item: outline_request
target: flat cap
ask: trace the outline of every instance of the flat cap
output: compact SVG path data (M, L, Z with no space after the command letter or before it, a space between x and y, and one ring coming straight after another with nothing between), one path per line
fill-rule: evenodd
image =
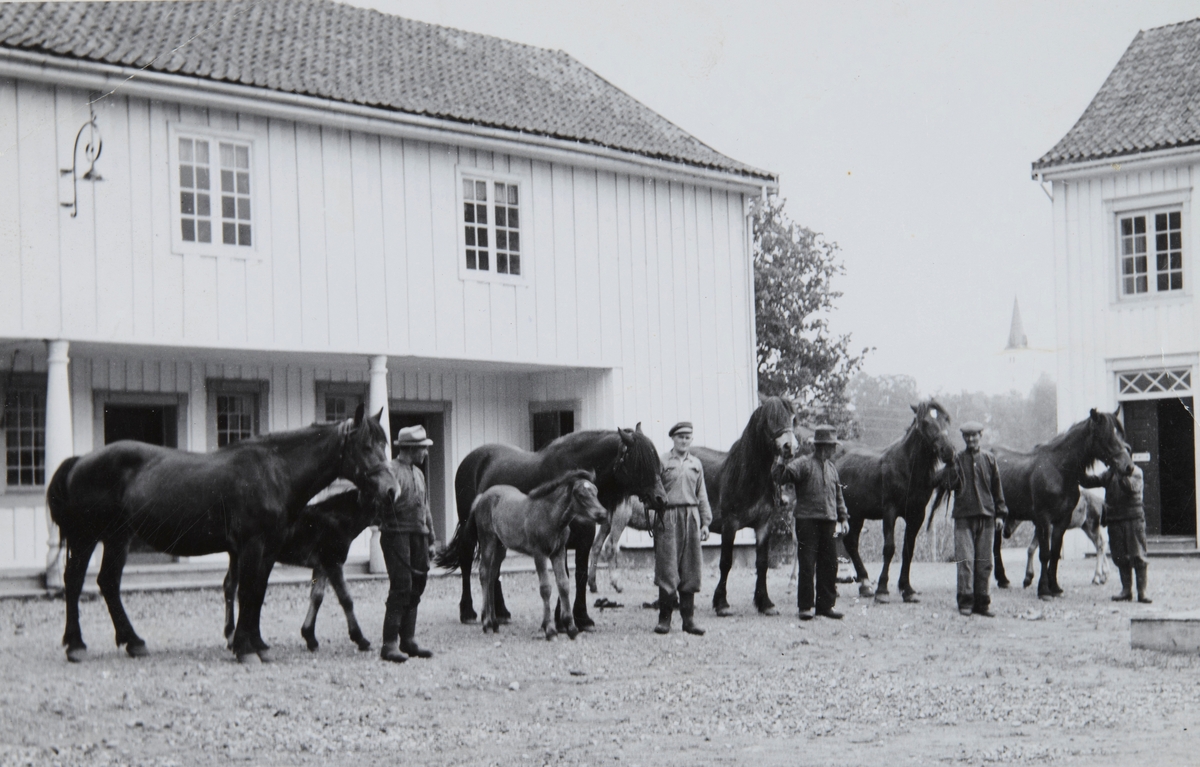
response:
M669 429L669 436L673 438L676 434L684 432L691 433L693 432L693 426L692 422L686 421L680 421Z
M970 434L980 434L985 428L982 423L975 421L968 421L961 426L960 429L961 433L965 435Z

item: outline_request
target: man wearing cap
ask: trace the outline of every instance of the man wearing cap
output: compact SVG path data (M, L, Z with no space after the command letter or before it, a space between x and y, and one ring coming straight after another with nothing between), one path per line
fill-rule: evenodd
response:
M800 620L811 620L815 614L834 619L842 619L844 615L834 609L837 596L837 558L835 538L848 532L848 515L837 470L831 459L838 443L835 427L820 425L815 427L813 455L799 457L785 465L780 458L772 469L772 477L777 484L793 485L796 499L794 511L799 575L797 590L797 601Z
M700 543L708 538L712 515L704 480L703 468L699 460L689 452L693 434L693 424L685 421L675 424L669 431L674 447L661 456L663 484L667 499L665 507L652 527L655 531L655 582L659 589L659 621L654 630L658 634L669 634L673 608L678 605L684 631L698 636L705 632L694 623L695 593L700 589L702 561Z
M1136 589L1138 603L1152 603L1146 593L1147 579L1147 548L1143 494L1144 478L1142 470L1135 465L1131 474L1124 474L1108 469L1100 476L1086 475L1080 484L1085 488L1103 487L1105 491L1104 509L1100 523L1107 526L1110 551L1114 565L1119 569L1122 591L1112 597L1112 601L1131 601L1133 597L1133 579L1135 572L1137 577Z
M432 657L432 652L418 646L415 637L418 605L426 585L429 563L434 548L433 521L429 506L425 480L419 465L425 462L432 440L428 439L424 428L418 425L401 429L393 445L395 458L393 466L400 488L394 504L383 513L380 528L380 543L390 582L383 625L383 645L380 658L394 662L404 662L411 656L426 658Z
M990 610L989 582L993 569L993 546L997 527L1002 526L1007 512L997 464L993 454L979 448L983 424L971 421L960 427L966 448L955 456L955 476L950 482L955 493L953 509L955 554L957 562L957 597L959 612L964 615L978 614L987 617L996 615Z

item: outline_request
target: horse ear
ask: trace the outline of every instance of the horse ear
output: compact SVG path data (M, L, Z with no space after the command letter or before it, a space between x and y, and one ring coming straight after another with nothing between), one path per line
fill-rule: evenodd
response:
M633 433L626 429L617 426L617 431L624 445L632 445L634 440Z
M642 423L638 422L635 427L635 432L639 434L643 434L642 427Z
M382 406L378 413L374 416L374 420L382 426L382 417L384 410Z
M915 413L914 414L918 413L918 407L915 405L910 405L911 410Z
M365 404L360 402L355 411L354 422L354 426L357 427L361 425L365 412Z
M1102 416L1098 412L1096 408L1092 408L1090 412L1090 418L1093 420L1101 420Z

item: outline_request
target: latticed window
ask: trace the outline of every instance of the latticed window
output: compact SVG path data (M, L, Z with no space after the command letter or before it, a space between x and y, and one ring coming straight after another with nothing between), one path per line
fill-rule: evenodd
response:
M179 235L184 243L211 244L215 242L225 246L251 247L253 233L251 199L251 161L249 144L181 135L178 139Z
M522 252L520 197L519 185L512 183L464 176L462 182L465 268L471 272L520 276L522 272L521 256Z
M219 394L216 399L216 426L217 446L221 447L254 436L256 432L256 424L257 396L252 394Z
M1187 368L1121 372L1117 374L1119 394L1123 396L1134 395L1158 395L1168 393L1191 393L1191 370Z
M10 386L5 394L3 420L6 448L6 484L10 487L36 487L45 485L45 416L46 396L44 387L22 386Z
M1175 210L1123 216L1119 220L1121 294L1125 296L1170 292L1183 289L1182 211Z

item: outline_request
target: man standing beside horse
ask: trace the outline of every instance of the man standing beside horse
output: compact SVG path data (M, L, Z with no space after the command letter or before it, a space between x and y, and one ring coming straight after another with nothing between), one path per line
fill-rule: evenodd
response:
M800 620L812 620L815 601L816 614L833 619L841 619L844 615L834 609L837 597L837 556L835 539L848 532L848 515L838 472L831 459L838 443L835 427L821 425L814 428L814 454L796 459L789 464L776 463L771 474L776 483L794 486L796 499L794 512L799 572L797 599Z
M1131 473L1126 474L1108 469L1100 476L1086 475L1080 484L1086 488L1103 487L1105 491L1104 510L1101 517L1101 524L1108 526L1110 551L1114 563L1119 571L1122 587L1121 593L1112 597L1112 601L1132 601L1133 574L1137 576L1136 590L1138 603L1152 603L1146 595L1147 546L1145 531L1145 517L1143 497L1144 482L1142 469L1134 465Z
M431 442L422 426L401 428L393 445L395 456L393 466L400 488L394 504L384 512L380 527L380 543L390 583L383 626L383 645L380 658L394 662L405 662L410 656L432 658L432 652L418 646L415 639L418 606L426 585L430 559L434 548L434 525L429 505L425 479L419 465L425 462Z
M705 632L694 623L695 595L700 589L702 563L701 542L708 539L712 515L700 460L689 453L693 435L693 424L685 421L676 424L668 432L674 443L672 449L662 455L662 482L666 495L666 505L652 526L655 531L655 582L659 589L659 621L653 630L659 634L670 633L673 608L678 605L684 632L702 636Z
M993 454L980 448L982 424L972 421L960 427L966 447L955 456L955 477L950 481L955 494L953 509L955 553L957 564L957 600L960 614L996 617L990 608L990 580L993 569L993 546L996 528L1002 527L1007 511L997 463Z

